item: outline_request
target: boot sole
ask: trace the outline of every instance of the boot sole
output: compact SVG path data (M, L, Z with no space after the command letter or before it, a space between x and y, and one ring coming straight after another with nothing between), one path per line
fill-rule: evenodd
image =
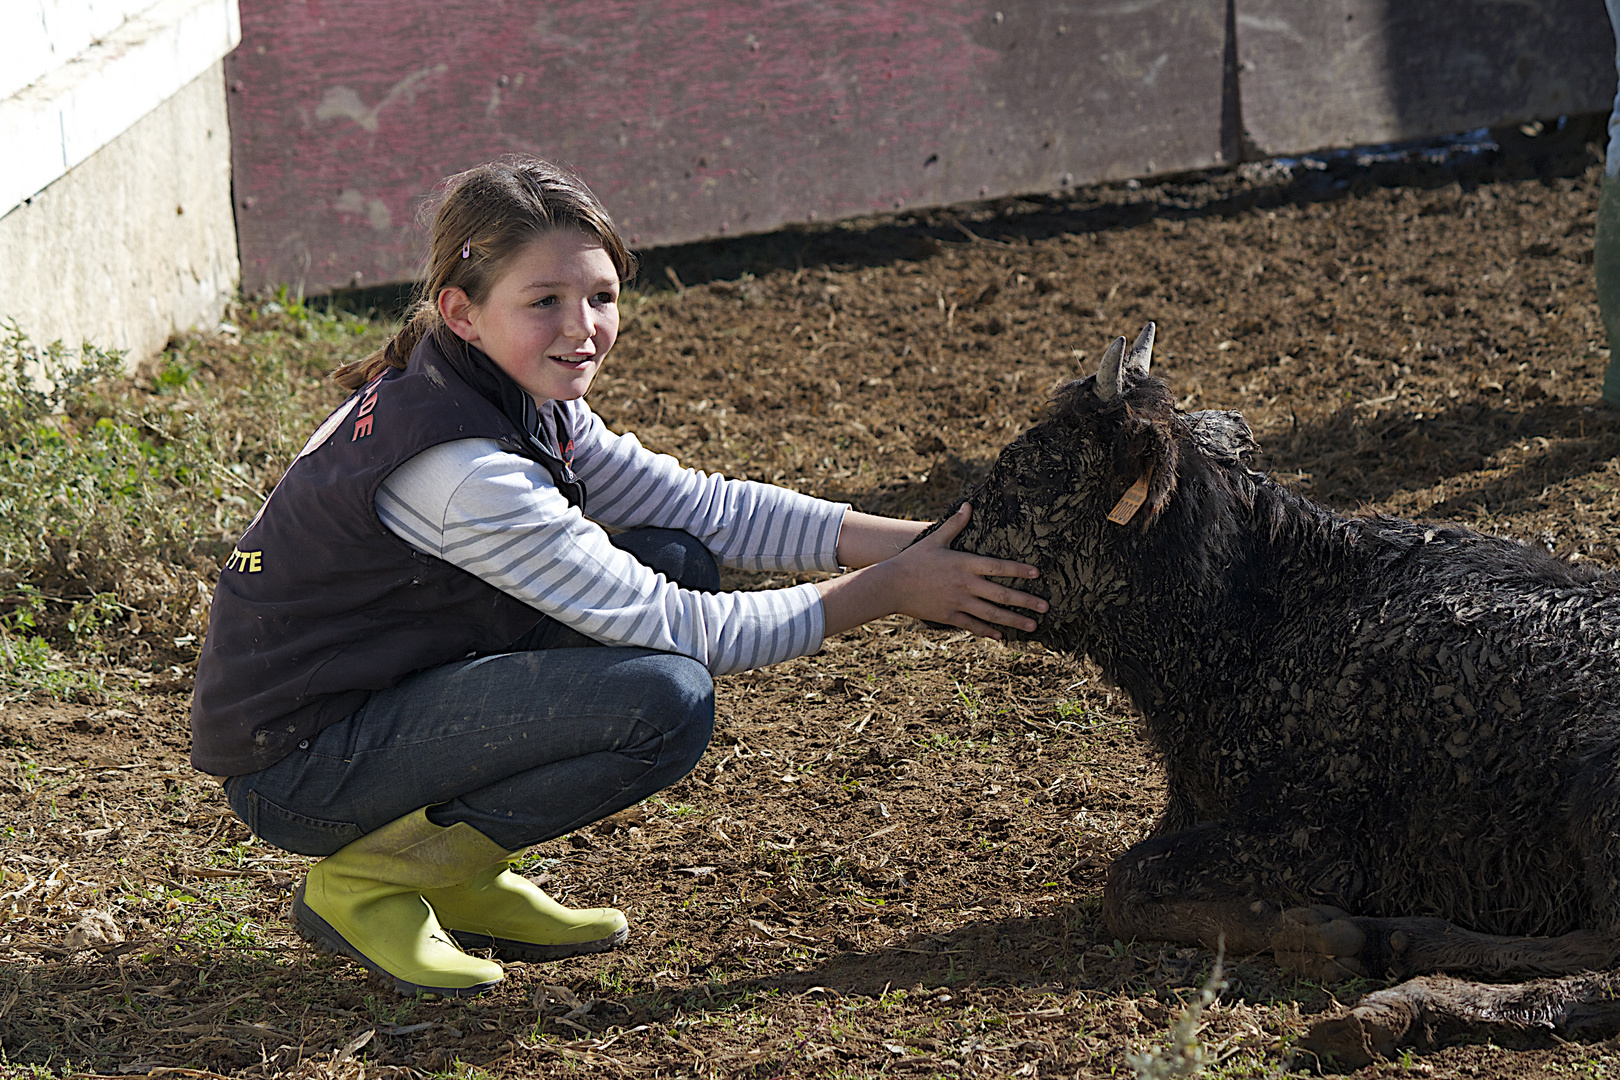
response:
M322 952L342 956L355 961L371 972L390 982L394 990L404 996L432 994L448 997L469 997L484 993L498 985L498 980L467 987L445 987L416 984L392 975L363 954L304 902L304 886L301 881L295 888L292 909L294 925L300 936Z
M629 927L621 928L609 937L587 942L549 945L498 938L474 932L446 929L462 949L469 952L486 950L491 951L495 958L502 961L539 963L560 960L575 956L608 951L624 943L628 939Z

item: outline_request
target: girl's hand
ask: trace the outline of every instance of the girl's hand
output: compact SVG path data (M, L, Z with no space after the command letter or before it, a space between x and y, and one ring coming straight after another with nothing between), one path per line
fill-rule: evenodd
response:
M1043 614L1049 607L1044 599L986 580L990 577L1035 578L1039 571L1031 565L950 550L949 546L970 520L971 507L966 504L929 536L889 558L820 585L828 636L889 614L902 613L927 621L957 626L983 637L1001 639L997 625L1033 632L1036 621L1011 608L1022 608Z

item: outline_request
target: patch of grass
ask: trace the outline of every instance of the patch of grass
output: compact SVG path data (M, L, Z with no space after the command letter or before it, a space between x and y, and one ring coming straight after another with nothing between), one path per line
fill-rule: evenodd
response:
M471 1065L458 1059L451 1063L450 1067L444 1070L426 1074L437 1080L492 1080L494 1074L488 1070L478 1066Z
M1279 1062L1253 1046L1237 1047L1232 1039L1213 1045L1205 1038L1205 1014L1226 987L1223 943L1217 952L1208 975L1199 990L1188 999L1172 1020L1164 1043L1158 1046L1130 1049L1124 1059L1138 1080L1168 1080L1179 1077L1205 1076L1213 1080L1274 1080L1287 1074L1292 1064L1291 1053Z
M363 997L363 1004L367 1014L374 1023L386 1025L402 1025L410 1023L415 1017L419 1000L415 998L392 995L381 996L375 993L366 993Z
M691 804L680 802L671 802L660 796L655 796L647 800L648 804L659 807L667 815L672 818L679 819L701 814L706 812Z
M957 698L962 707L965 718L970 722L977 720L981 714L982 706L980 701L975 695L974 687L970 684L964 687L962 683L958 682L954 684Z
M561 858L555 856L540 848L528 849L511 868L521 875L539 876L563 862Z
M320 417L342 397L324 373L382 343L388 327L339 312L324 313L287 299L235 311L236 340L181 339L152 364L128 377L121 354L87 345L75 354L58 343L36 345L12 321L0 325L0 699L102 700L136 685L129 666L161 670L191 661L201 643L218 566Z

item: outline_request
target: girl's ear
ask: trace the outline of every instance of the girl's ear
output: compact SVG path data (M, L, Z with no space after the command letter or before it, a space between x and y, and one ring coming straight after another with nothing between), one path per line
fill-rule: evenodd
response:
M441 290L437 299L437 307L440 315L446 325L459 337L469 343L476 343L480 336L471 320L473 305L464 290L458 287L448 287Z

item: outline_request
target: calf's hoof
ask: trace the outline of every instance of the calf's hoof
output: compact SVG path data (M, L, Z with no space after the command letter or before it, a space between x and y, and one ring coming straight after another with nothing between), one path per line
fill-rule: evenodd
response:
M1369 974L1360 954L1367 941L1365 932L1348 913L1333 907L1318 905L1285 910L1271 935L1270 944L1279 965L1300 977L1320 981L1338 981Z
M1375 994L1344 1016L1316 1023L1299 1043L1300 1048L1317 1056L1325 1068L1352 1070L1361 1068L1381 1058L1394 1058L1413 1024L1413 1012L1405 1002L1398 1000L1374 1001Z
M1313 952L1294 952L1276 951L1273 956L1283 970L1297 978L1317 982L1340 982L1365 975L1365 970L1358 958L1351 956L1341 957L1327 956Z

